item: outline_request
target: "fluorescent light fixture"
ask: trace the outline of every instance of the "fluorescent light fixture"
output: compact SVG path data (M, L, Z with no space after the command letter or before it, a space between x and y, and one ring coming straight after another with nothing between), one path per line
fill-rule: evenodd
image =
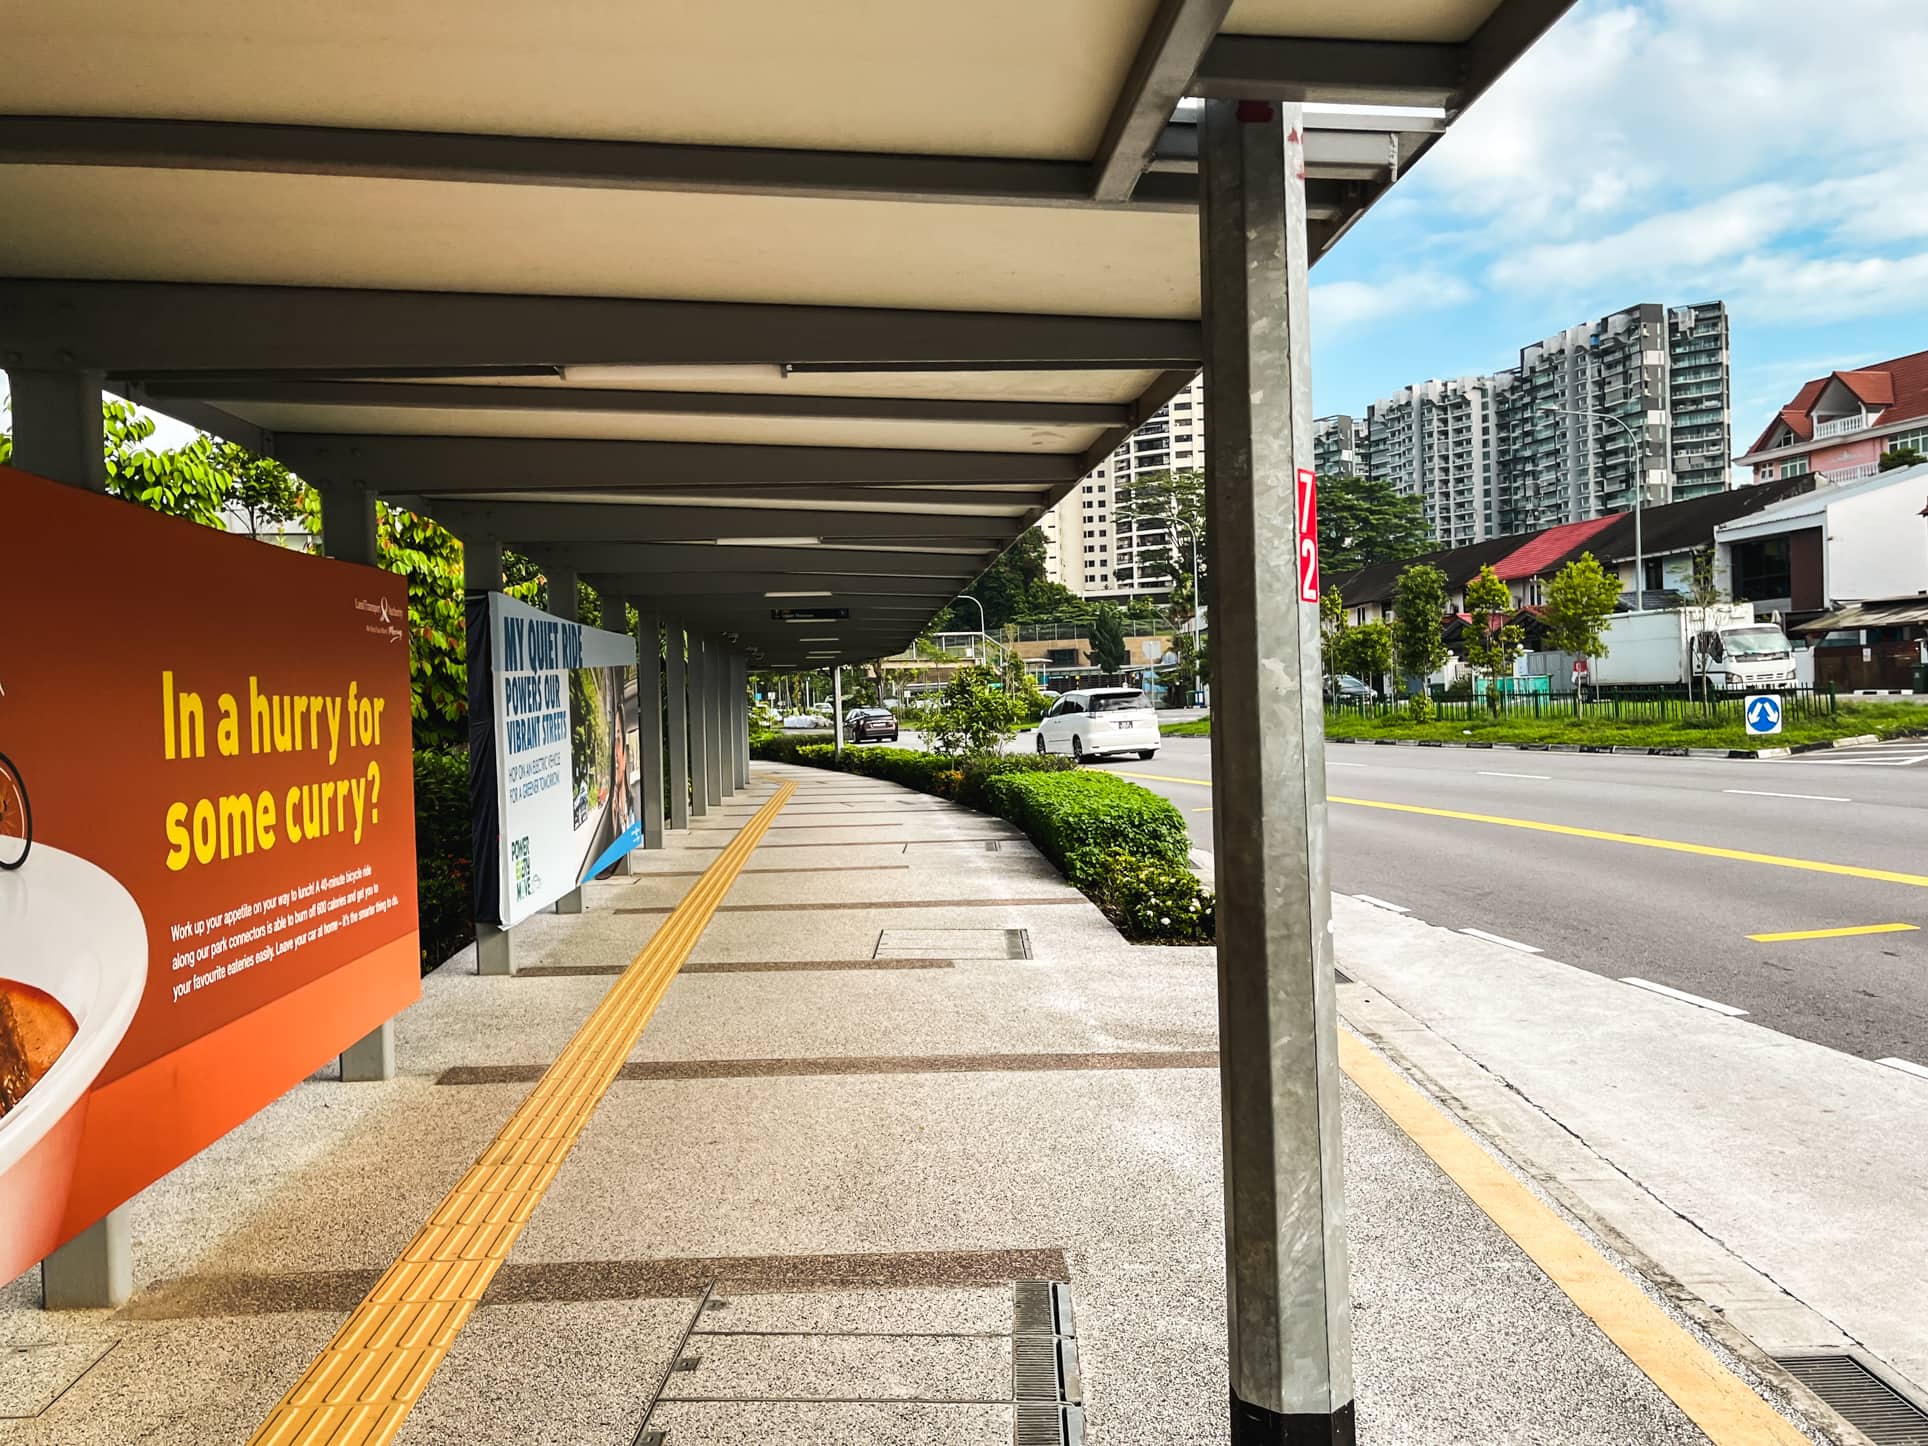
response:
M721 546L813 546L821 544L821 537L813 535L794 535L790 536L760 536L720 537L715 540L715 544Z
M572 365L561 368L564 382L579 384L631 384L675 389L678 384L711 384L727 382L783 380L783 367L773 364L719 364L711 365L654 366L648 365Z
M840 637L832 636L801 637L800 641L808 643L818 643L822 642L833 643L837 643L841 641Z
M762 595L767 599L806 598L825 598L830 597L834 594L828 590L791 590L789 591L767 591Z

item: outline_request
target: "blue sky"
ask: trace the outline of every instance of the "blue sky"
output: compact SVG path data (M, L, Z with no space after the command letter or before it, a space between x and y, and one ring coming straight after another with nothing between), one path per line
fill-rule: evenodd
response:
M1635 302L1727 301L1731 318L1735 448L1745 447L1807 376L1928 348L1928 2L1906 0L1582 0L1313 271L1314 402L1318 413L1355 413L1407 382L1487 371L1515 363L1520 345Z

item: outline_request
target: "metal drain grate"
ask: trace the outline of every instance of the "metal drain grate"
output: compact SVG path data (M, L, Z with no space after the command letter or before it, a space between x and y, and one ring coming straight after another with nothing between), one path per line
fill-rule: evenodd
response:
M1773 1357L1775 1361L1877 1446L1928 1446L1928 1410L1905 1394L1872 1365L1854 1353L1795 1353Z
M985 847L987 852L997 852L1001 851L1002 845L1001 841L992 840L986 843Z
M1079 1446L1083 1438L1082 1387L1075 1319L1068 1284L1034 1279L1014 1282L1013 1294L1012 1382L1014 1446Z
M1018 1403L1014 1413L1013 1446L1083 1446L1083 1411L1078 1406L1041 1403Z

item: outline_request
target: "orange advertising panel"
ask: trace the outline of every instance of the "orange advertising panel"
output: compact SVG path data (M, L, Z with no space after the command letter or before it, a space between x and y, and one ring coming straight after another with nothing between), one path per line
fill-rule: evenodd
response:
M0 466L0 543L7 587L0 603L0 1281L8 1280L250 1115L419 996L406 591L396 575L266 546Z

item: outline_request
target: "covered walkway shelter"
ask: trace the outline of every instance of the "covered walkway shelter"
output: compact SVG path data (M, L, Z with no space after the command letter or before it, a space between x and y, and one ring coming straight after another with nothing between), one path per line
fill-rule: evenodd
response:
M642 740L645 845L692 821L651 806L663 789L702 813L749 785L742 682L747 669L800 669L891 654L1203 365L1209 380L1220 937L1233 1440L1349 1441L1352 1414L1324 829L1315 558L1300 555L1311 451L1306 270L1566 8L1567 0L984 0L968 5L853 0L353 8L185 1L163 8L31 0L8 15L0 119L0 356L11 386L17 466L82 487L103 487L97 404L103 386L281 460L321 491L328 553L372 562L377 498L432 515L465 541L470 590L501 589L504 546L639 609L645 697L660 647L670 672L668 736ZM346 1078L381 1078L395 1067L387 1030L344 1056ZM507 937L482 940L483 969L514 970Z

